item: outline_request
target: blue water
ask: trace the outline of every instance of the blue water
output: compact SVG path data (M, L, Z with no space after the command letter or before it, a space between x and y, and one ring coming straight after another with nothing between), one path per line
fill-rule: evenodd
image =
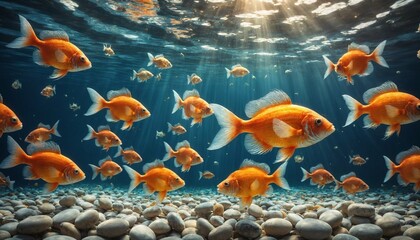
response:
M364 129L362 118L349 127L343 127L349 111L340 95L347 94L362 102L363 92L388 80L395 82L400 91L420 97L420 61L416 56L419 49L420 33L416 33L419 23L418 14L420 7L417 1L353 1L331 4L321 1L299 1L295 3L284 1L265 2L231 1L144 1L135 3L128 1L0 1L0 50L1 72L0 91L6 105L13 109L25 126L22 130L4 135L0 139L0 159L7 157L7 136L12 136L22 147L26 147L25 136L40 123L53 125L58 119L61 138L53 136L53 140L59 144L63 154L75 161L88 176L83 183L101 184L105 186L111 183L128 189L129 177L124 171L109 181L90 180L92 173L88 164L96 164L108 155L114 156L116 147L106 152L95 146L94 141L80 141L87 133L86 123L92 126L108 125L122 140L124 148L132 145L143 158L143 162L132 166L141 173L143 164L163 157L165 153L163 140L173 147L179 142L188 140L204 159L204 163L193 167L184 174L170 160L164 164L186 180L186 187L217 189L216 185L239 167L244 158L269 164L273 172L280 164L273 164L278 149L263 155L251 155L244 149L244 133L226 146L214 151L206 150L220 128L214 116L203 119L202 125L190 127L191 120L182 120L181 111L171 114L174 103L172 89L182 95L184 91L196 89L207 102L223 105L241 118L247 119L244 109L247 102L260 98L275 89L283 90L289 95L293 103L309 107L322 115L335 125L336 131L324 140L309 147L299 149L294 153L305 157L303 163L295 163L291 157L287 167L286 177L291 187L309 186L309 182L301 183L301 167L307 169L320 163L337 178L353 171L373 188L388 188L397 184L395 176L382 187L386 171L383 154L394 160L398 153L420 143L420 122L402 125L401 135L382 140L387 127L381 126L376 129ZM38 35L43 30L65 30L71 41L83 51L93 64L92 69L69 74L62 79L54 81L48 78L54 69L38 66L31 60L34 48L10 49L5 46L19 36L19 14L27 18ZM121 131L122 122L106 123L105 109L92 116L83 116L92 103L85 87L93 88L104 97L108 91L126 87L152 114L150 118L135 123L130 131ZM382 40L388 40L383 55L390 67L386 68L374 63L374 72L366 77L354 77L354 86L339 80L335 72L324 80L325 65L321 55L326 54L335 63L347 50L347 46L352 42L368 45L372 51ZM146 68L148 62L147 52L164 55L174 64L172 69L160 70L152 66L147 68L156 75L161 72L161 82L153 78L144 83L129 80L133 69ZM240 63L252 72L243 78L226 78L225 68ZM18 186L32 186L35 181L25 181L22 176L22 166L1 171L16 181ZM182 124L189 132L179 136L166 133L167 122ZM348 156L355 154L370 158L364 166L354 166L348 163ZM48 84L56 85L56 95L48 100L39 93ZM187 85L187 75L199 74L204 81L196 86ZM215 175L214 179L198 181L198 171L211 170ZM110 57L105 56L101 48L104 43L111 44L117 55ZM10 85L17 79L23 84L22 89L15 90ZM71 111L68 105L74 102L82 107L79 111ZM165 131L166 137L155 139L156 131ZM331 13L319 11L322 8L333 9ZM123 165L121 158L115 158L118 164Z

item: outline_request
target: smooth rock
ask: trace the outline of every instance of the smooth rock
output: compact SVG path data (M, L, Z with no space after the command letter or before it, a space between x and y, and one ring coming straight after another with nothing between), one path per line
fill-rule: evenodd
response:
M213 215L223 216L224 210L224 206L222 204L218 203L217 202L214 206L213 204Z
M131 230L129 234L131 240L156 240L156 236L154 232L148 226L142 225L135 225Z
M51 227L53 223L53 219L50 217L46 215L39 215L35 216L32 216L28 217L20 222L17 226L17 232L23 234L29 234L29 235L42 233L46 231Z
M167 220L163 219L158 219L154 221L148 226L156 235L160 235L165 234L171 231L171 229L170 225L169 225Z
M15 218L20 221L21 220L22 220L30 216L35 216L37 215L37 211L34 210L29 208L22 208L18 210L15 213Z
M222 225L225 222L223 217L215 215L210 217L209 221L214 227L218 227Z
M43 238L43 240L75 240L75 238L69 236L63 235L54 235L52 236L48 236L50 237Z
M238 220L241 216L241 214L238 210L232 209L228 209L223 213L223 217L226 219L234 219Z
M185 224L181 217L178 213L174 212L170 212L167 216L167 219L170 226L174 231L178 232L182 232L185 228Z
M99 220L99 214L96 210L90 209L81 213L75 220L75 224L76 228L83 230L85 230L90 229L95 227Z
M189 234L185 235L182 239L183 240L203 240L205 239L201 236L196 234Z
M77 200L75 196L66 196L64 197L59 200L59 204L64 207L70 207L74 205L75 205Z
M115 219L110 219L103 222L98 225L96 231L97 229L97 235L107 238L112 238L122 236L126 234L129 229L129 224L126 220L122 219L114 218Z
M281 237L290 233L290 232L293 228L292 224L288 221L284 219L278 218L271 218L264 222L261 227L265 231L266 235L272 236L275 237Z
M12 236L17 234L17 227L19 223L17 222L9 222L11 223L7 223L0 226L0 230L3 230L9 232Z
M73 223L80 213L77 209L68 209L64 210L55 215L52 219L53 219L53 225L55 228L59 228L61 223L64 222L68 222Z
M247 220L241 220L237 222L235 226L235 232L242 236L246 238L252 239L256 238L260 236L262 231L261 226L254 222L255 221Z
M390 240L415 240L413 238L406 236L396 236L389 239Z
M320 215L319 220L323 221L327 223L333 228L340 226L343 219L343 217L342 213L336 210L327 210Z
M299 221L296 225L296 229L299 233L299 235L309 240L321 240L327 238L332 234L332 230L331 226L327 223L323 221L316 219L309 218Z
M232 238L233 234L233 229L231 225L228 224L224 224L214 229L210 232L208 236L208 240L228 240Z
M39 209L41 213L45 214L49 214L55 211L55 206L53 204L49 203L43 203L43 204L39 206Z
M196 213L198 217L207 218L208 218L211 213L212 213L213 209L213 203L209 202L205 202L196 206L194 210Z
M382 238L383 232L381 228L380 227L373 224L360 224L354 226L350 229L349 234L359 238L359 240L378 240Z
M339 234L335 235L332 239L333 240L359 240L358 238L348 234Z
M197 221L196 226L197 230L197 234L201 235L202 237L207 238L209 234L214 228L214 227L207 219L203 218L199 218Z
M351 216L367 217L371 217L375 215L375 210L373 206L368 204L356 203L352 203L354 204L349 205L348 210L348 215Z
M294 213L289 213L288 215L287 213L286 219L290 222L291 222L293 226L296 226L297 223L303 219L302 217Z
M153 207L149 207L145 209L144 209L143 213L144 217L148 219L152 219L158 216L162 213L161 208L157 206L151 206Z
M258 219L258 218L262 218L263 216L263 210L260 206L253 204L252 203L248 209L248 213Z
M386 237L392 237L398 235L400 235L401 231L401 224L400 220L392 216L385 216L380 218L374 223L378 226L383 229L383 236Z
M2 230L0 230L0 240L3 240L11 237L11 235L8 231Z
M403 236L407 236L412 238L415 239L420 239L420 226L415 226L410 228L405 231L404 230Z
M74 226L74 224L66 222L62 222L60 226L60 233L63 235L69 236L74 238L78 240L82 239L81 238L81 234L78 229Z

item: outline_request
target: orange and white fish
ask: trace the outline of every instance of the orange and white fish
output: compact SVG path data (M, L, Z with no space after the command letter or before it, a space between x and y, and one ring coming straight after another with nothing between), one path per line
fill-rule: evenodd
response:
M72 160L61 154L60 147L52 141L28 145L28 151L29 155L25 153L25 152L12 137L8 136L8 150L10 154L7 158L3 160L0 166L1 169L10 168L22 164L29 165L24 168L23 173L26 180L34 180L41 179L47 182L45 190L50 192L56 189L58 185L66 185L78 182L85 179L85 174Z
M147 118L151 115L147 108L143 106L140 102L133 98L132 99L131 93L128 89L124 88L116 91L112 90L107 93L108 101L101 97L95 90L91 88L87 88L91 99L94 102L85 114L85 116L90 116L105 108L110 109L107 113L106 118L108 122L115 122L119 120L125 121L122 127L121 130L131 129L133 123Z
M213 110L221 129L216 135L208 150L216 150L226 145L241 133L249 133L245 138L245 148L252 154L263 154L271 150L275 147L279 147L280 149L275 162L281 162L291 158L296 148L301 148L310 146L322 140L335 131L333 124L316 112L311 109L298 105L293 104L287 94L282 91L275 90L260 99L249 102L246 106L245 111L250 120L242 120L227 109L220 105L214 104L210 105Z
M3 98L1 94L0 95L0 137L5 133L13 132L22 129L23 125L22 123L14 112L8 107L4 104L3 103Z
M175 134L180 135L186 133L187 131L182 125L178 123L178 124L173 125L168 122L167 125L168 123L168 132L171 132L172 130L172 134L175 135Z
M12 88L16 90L21 89L22 88L22 84L19 80L15 80L11 85Z
M394 164L388 157L384 156L385 161L388 171L383 182L387 182L395 173L399 173L398 178L398 183L401 185L406 186L411 183L415 184L413 188L414 191L417 192L420 190L420 148L417 146L412 146L411 148L405 151L401 152L396 156L396 160L399 165Z
M13 190L14 185L15 181L11 181L9 176L6 177L1 171L0 174L0 187L4 187L3 186L7 187L11 190Z
M107 44L103 44L103 52L104 52L106 56L111 56L115 55L115 53L110 44L109 47Z
M173 157L175 157L175 159L174 163L176 167L178 167L182 166L182 172L189 171L191 167L192 166L197 165L203 163L203 158L198 154L199 153L192 148L191 148L189 143L187 140L183 140L185 141L179 142L176 146L176 151L173 150L170 146L170 145L165 142L164 141L165 148L167 152L165 156L163 157L163 161L167 161Z
M53 126L51 129L49 125L45 125L41 123L38 124L38 128L29 133L25 139L26 142L31 143L43 142L47 141L51 139L51 134L52 134L58 137L62 137L61 136L58 131L58 129L59 119Z
M148 80L154 76L151 72L143 68L139 69L137 73L134 69L133 72L133 74L130 80L133 81L137 78L138 81L140 82L144 82Z
M273 183L284 189L289 190L289 186L287 181L284 177L286 170L287 162L283 163L272 175L269 175L270 169L268 165L264 163L257 163L251 160L245 159L238 170L232 173L223 181L217 186L220 193L240 198L241 206L250 206L252 202L253 197L258 196L265 196L270 194L273 190L270 184Z
M147 54L149 58L149 62L147 66L151 66L153 63L157 68L162 69L167 69L172 68L172 65L170 61L161 54L159 55L154 56L150 53L147 53Z
M364 119L364 128L375 128L382 124L389 125L385 134L384 140L388 138L396 131L398 135L401 129L401 125L411 123L420 120L420 100L416 97L410 94L402 92L399 92L395 83L388 81L377 87L368 90L363 94L363 98L367 105L363 105L348 95L342 95L350 112L347 118L345 126L349 125L362 115L367 113L367 115Z
M206 179L211 179L215 176L212 172L208 171L204 171L204 172L199 171L199 180L204 177Z
M310 169L310 172L306 171L305 169L301 167L301 168L303 175L301 182L306 181L304 180L311 179L310 184L313 185L318 185L318 188L323 188L327 184L334 182L334 177L330 172L325 169L324 168L322 164L318 164Z
M130 186L128 192L130 193L134 189L141 183L144 182L143 188L146 194L153 194L154 192L158 192L157 203L160 203L166 196L168 191L173 191L183 187L185 183L176 173L169 169L164 167L163 161L155 160L154 162L150 163L144 165L143 169L144 175L140 174L131 168L125 165L123 167L127 172L131 180Z
M239 64L232 66L231 70L227 68L225 68L225 69L227 73L227 78L229 78L232 74L235 77L243 77L249 74L250 73L248 69L244 67Z
M40 33L41 39L36 36L33 29L28 21L23 17L19 15L22 36L16 39L6 47L13 48L21 48L31 46L38 48L33 54L33 59L36 64L43 66L51 66L56 68L50 78L57 79L64 77L69 72L76 72L88 69L92 67L91 63L84 53L76 46L70 42L67 33L63 31L44 31Z
M48 86L44 87L40 93L41 95L46 97L48 98L52 97L56 94L56 90L55 86L47 85Z
M355 194L355 193L367 191L369 187L362 179L358 178L354 172L351 172L347 174L342 176L341 175L340 181L336 180L334 180L336 184L334 191L339 190L337 189L343 188L343 191L349 194Z
M123 150L120 146L118 146L118 150L114 157L115 158L121 156L124 162L130 165L135 163L139 163L143 160L141 156L135 151L133 147L127 148Z
M97 176L99 174L100 174L101 180L104 181L108 178L110 178L110 179L114 176L122 172L122 168L116 163L112 160L110 156L107 156L107 158L103 159L98 162L99 167L92 164L88 165L92 168L93 173L92 178L93 181Z
M193 90L189 91L185 91L183 97L184 101L175 90L173 90L175 102L175 104L171 113L175 113L178 109L183 108L183 118L186 119L193 118L191 126L197 123L201 123L203 118L205 118L213 114L213 111L210 106L205 100L201 98L197 90Z
M195 85L201 83L202 81L201 77L194 73L191 75L187 75L187 84Z
M118 136L110 130L109 126L99 126L98 128L98 132L94 132L96 131L89 125L87 125L88 129L88 134L82 139L85 140L95 139L95 145L99 147L103 147L103 151L104 150L108 151L110 147L114 147L119 146L123 143L122 142Z
M156 131L155 139L162 138L166 136L166 134L162 131Z
M324 80L334 70L341 76L345 77L347 80L347 82L353 84L352 76L356 75L363 76L367 76L373 72L373 64L369 61L373 61L384 67L389 67L386 61L382 56L383 51L386 44L386 40L379 44L375 50L370 54L369 53L370 51L368 46L364 45L359 45L355 43L351 43L348 47L348 52L341 57L336 64L332 63L324 54L323 56L327 69L324 75Z
M364 164L365 164L368 159L369 158L364 158L357 154L358 155L349 156L349 163L354 164L352 165L360 166Z

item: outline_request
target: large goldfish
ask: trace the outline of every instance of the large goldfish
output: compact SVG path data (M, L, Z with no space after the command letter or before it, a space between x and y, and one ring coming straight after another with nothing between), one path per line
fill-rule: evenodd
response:
M26 142L31 143L44 142L49 140L50 138L51 140L51 134L52 134L58 137L62 137L61 136L59 133L57 127L58 129L59 119L53 126L51 129L49 125L45 125L41 123L38 124L38 128L29 133L27 137L25 139Z
M99 126L98 128L98 132L95 132L93 128L89 125L87 125L88 129L88 134L82 139L85 140L95 139L95 143L98 147L102 146L104 150L108 151L110 147L115 147L119 146L123 143L122 142L118 136L110 130L109 126Z
M324 188L326 184L331 183L334 181L334 177L330 172L325 169L324 168L322 164L318 164L310 169L310 172L306 171L305 169L301 167L301 169L303 173L302 182L306 180L307 179L311 179L310 184L313 185L318 185L318 188Z
M22 129L23 125L22 123L14 112L8 107L4 104L3 103L3 99L1 95L0 96L0 138L4 133L13 132Z
M148 194L152 194L155 192L159 192L157 198L157 202L160 203L166 196L168 191L176 190L184 186L185 182L175 173L171 169L165 168L163 162L156 160L154 162L144 165L143 169L144 175L142 175L126 165L123 166L126 171L131 179L130 187L128 191L129 193L134 189L141 183L144 182L143 189Z
M118 174L122 171L122 169L117 163L113 162L110 156L107 156L107 158L103 159L98 162L99 167L92 164L88 164L92 169L93 174L92 177L92 181L96 178L98 174L100 174L101 180L104 181L108 178L112 178L114 176Z
M218 191L224 194L240 198L242 206L249 206L252 202L253 197L260 195L265 196L270 194L273 190L270 184L273 183L285 189L289 190L289 186L288 183L284 177L286 170L287 162L283 164L271 175L269 175L270 169L268 165L264 163L256 163L251 160L245 159L238 170L229 175L227 179L218 184Z
M191 149L189 142L186 140L182 141L184 142L179 142L176 146L176 151L173 150L170 146L170 145L165 142L164 143L167 154L164 156L163 161L166 161L173 157L175 157L175 159L174 163L176 167L180 167L182 164L182 172L189 171L191 167L192 166L197 165L203 163L203 158L198 154L199 153L192 148Z
M358 178L354 172L351 172L347 174L342 176L341 175L340 181L336 180L334 180L336 184L334 191L339 190L337 189L343 188L343 192L345 192L349 194L355 194L355 193L367 191L369 187L362 179Z
M119 120L125 121L121 129L123 130L127 129L131 129L133 123L144 119L150 117L150 112L138 101L131 96L131 92L125 88L115 91L112 90L107 93L107 97L110 101L107 101L92 88L87 88L91 99L94 102L85 114L85 116L92 115L101 110L105 108L110 109L107 113L106 118L108 122L115 122Z
M197 123L201 123L203 118L207 117L213 114L213 111L210 106L204 99L200 98L199 92L195 89L191 91L185 91L183 97L184 101L174 89L173 91L175 100L175 104L172 113L175 113L178 109L182 108L184 109L183 114L183 118L186 119L193 118L191 126Z
M45 190L50 192L56 189L60 185L66 185L78 182L85 179L85 174L72 160L61 154L60 147L52 141L28 145L28 151L29 155L24 152L24 151L13 138L9 136L8 139L8 150L10 154L0 165L0 169L10 168L22 164L29 165L24 168L23 173L26 180L34 180L41 179L47 182Z
M29 22L24 17L19 15L22 36L16 39L12 43L8 43L7 47L14 48L21 48L31 46L38 48L33 54L33 59L36 64L43 66L51 66L56 68L50 78L57 79L64 77L69 72L75 72L85 70L91 68L92 64L82 51L76 46L70 42L67 33L63 31L44 31L40 33L41 39L36 36L34 31Z
M385 134L385 139L389 137L396 132L399 134L401 129L401 125L411 123L420 120L420 100L416 97L407 93L399 92L395 83L388 81L378 87L367 90L363 95L363 98L367 105L363 105L348 95L342 95L350 111L344 126L348 126L363 114L368 114L364 119L364 128L375 128L382 124L389 125Z
M384 58L381 56L385 47L386 41L382 41L377 47L370 55L369 53L370 51L368 46L363 45L359 45L355 43L351 43L348 47L348 52L341 57L336 64L332 63L324 54L323 56L327 69L324 75L324 80L334 70L340 75L346 78L348 83L353 84L352 76L354 75L367 76L373 72L373 64L369 61L374 61L384 67L389 67Z
M273 147L280 147L276 162L284 161L290 158L293 154L296 148L300 148L310 146L320 141L335 131L333 124L323 117L311 109L301 106L292 104L290 99L287 94L282 91L275 90L260 99L249 102L246 106L245 111L247 116L252 119L246 120L242 120L227 109L220 105L214 104L210 105L214 112L221 129L216 135L212 143L208 149L213 150L218 149L226 145L241 133L250 133L245 138L245 148L252 154L262 154L272 150Z
M150 53L147 53L147 54L149 58L149 62L147 65L147 66L151 66L153 63L157 68L162 69L167 69L172 68L172 65L170 61L161 54L154 56Z

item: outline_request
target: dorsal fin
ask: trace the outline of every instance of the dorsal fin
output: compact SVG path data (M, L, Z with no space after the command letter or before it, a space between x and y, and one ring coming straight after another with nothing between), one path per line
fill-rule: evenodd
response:
M251 101L250 102L246 104L245 111L246 115L250 118L251 118L256 115L260 111L269 107L274 106L286 104L292 104L291 100L288 95L284 92L279 90L274 90L263 97L259 99Z
M123 88L119 90L110 90L107 94L108 101L109 100L111 100L117 97L121 96L125 96L130 97L132 96L130 91L126 88Z
M265 172L267 174L271 173L270 172L270 168L267 164L263 163L258 163L253 161L249 159L245 159L242 163L240 167L240 169L246 168L249 167L253 167L258 168Z
M200 97L199 93L196 89L192 89L194 90L188 91L188 90L184 92L183 96L183 100L184 100L189 97Z
M146 71L146 69L144 68L140 68L138 71L138 73L143 72L141 71Z
M187 140L183 140L185 141L180 142L177 144L175 149L178 150L182 147L189 148L190 148L190 144Z
M164 168L164 165L163 161L159 160L160 159L156 159L156 160L150 163L144 165L143 168L143 172L146 173L152 169L157 168Z
M235 64L237 65L233 65L231 69L233 69L237 67L242 67L242 65L240 64Z
M30 144L27 148L27 151L29 155L32 155L36 153L43 152L51 152L59 154L61 154L61 151L59 145L52 141L48 141L50 142L43 142L34 144Z
M320 169L324 169L324 167L321 163L315 166L310 168L310 172L312 173L316 170Z
M405 151L399 153L396 157L396 161L399 165L400 164L408 157L414 154L419 155L420 155L420 148L418 146L414 146L414 144L411 148Z
M371 53L370 52L370 50L368 46L364 45L360 45L353 42L354 43L351 43L348 47L348 51L357 50L359 50L367 54Z
M98 132L106 130L110 131L110 127L107 125L103 125L98 127Z
M164 56L163 54L159 54L154 57L155 58L165 57Z
M39 123L38 126L38 128L43 128L50 129L50 125L45 124L41 123Z
M365 102L366 103L370 103L377 97L385 93L392 92L398 92L398 88L397 88L396 84L391 81L388 81L379 86L368 90L363 94L363 98Z
M63 40L69 42L69 37L65 31L56 31L44 30L46 31L42 31L39 36L40 36L40 39L45 40L54 39L58 39Z
M356 177L356 174L354 172L350 172L350 173L343 175L340 177L340 181L342 182L348 178L352 177Z
M134 147L132 146L125 148L124 151L131 150L135 151L134 150Z
M106 161L112 161L111 157L109 156L107 156L107 157L101 160L99 160L98 164L100 168Z

